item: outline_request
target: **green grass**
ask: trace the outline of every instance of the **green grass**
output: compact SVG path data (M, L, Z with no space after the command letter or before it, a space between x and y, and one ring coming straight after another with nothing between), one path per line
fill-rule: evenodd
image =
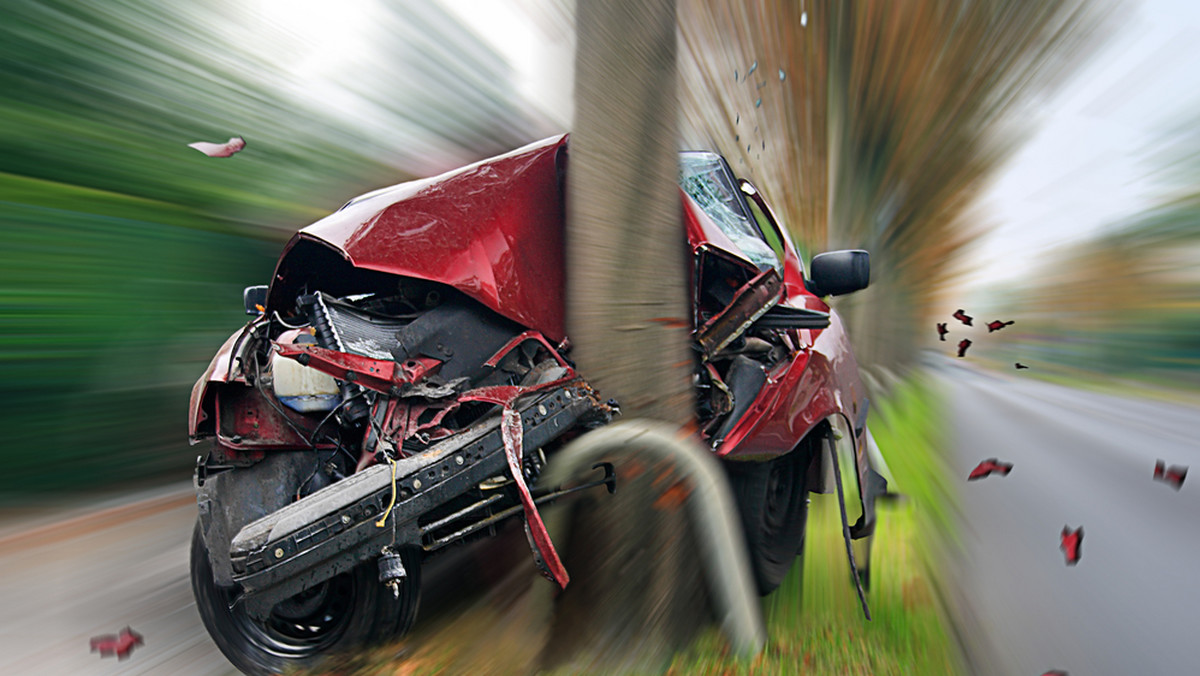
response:
M670 674L908 674L931 675L963 672L960 657L935 585L939 553L952 536L953 499L947 469L939 451L938 396L926 382L911 379L897 387L887 401L879 403L869 423L900 491L907 497L905 502L880 505L872 561L873 590L868 594L873 620L865 621L852 585L834 496L814 496L809 515L808 542L802 577L796 565L779 589L764 601L769 640L763 653L749 661L730 656L727 643L715 628L707 632L673 662Z

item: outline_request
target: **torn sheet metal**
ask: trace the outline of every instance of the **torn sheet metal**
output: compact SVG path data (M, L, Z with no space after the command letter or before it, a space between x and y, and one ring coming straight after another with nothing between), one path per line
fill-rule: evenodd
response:
M774 269L766 269L738 290L729 306L719 314L713 317L696 332L696 339L707 360L711 358L743 334L757 320L780 301L783 282Z

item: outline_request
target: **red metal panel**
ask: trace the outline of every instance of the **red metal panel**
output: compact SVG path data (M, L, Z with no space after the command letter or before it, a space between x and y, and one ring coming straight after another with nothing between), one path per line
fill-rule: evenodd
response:
M769 458L791 450L812 427L831 414L841 413L850 421L854 421L863 396L863 390L857 374L857 366L839 316L832 312L830 328L813 332L816 337L810 349L797 351L789 362L774 369L754 403L717 450L718 455L740 459Z
M201 423L210 423L210 417L216 413L204 410L205 396L210 382L225 382L228 374L234 346L244 329L240 329L228 338L212 359L208 367L192 388L189 405L188 434L192 443L196 443L198 429Z
M563 239L564 202L560 189L557 155L566 145L566 135L537 142L521 149L434 177L402 184L357 201L299 232L287 249L301 238L315 239L342 253L356 267L448 284L512 320L539 331L556 341L564 338L564 262Z

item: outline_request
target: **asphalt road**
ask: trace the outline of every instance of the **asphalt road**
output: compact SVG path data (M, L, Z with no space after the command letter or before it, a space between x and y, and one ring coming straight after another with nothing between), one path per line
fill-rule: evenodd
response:
M21 514L0 514L0 674L28 676L154 675L185 676L226 676L240 673L222 656L202 625L191 591L188 568L191 535L197 512L191 482L105 499L79 499L74 506L56 505ZM522 530L504 527L499 537L450 548L425 561L422 572L422 598L414 640L441 640L428 631L439 626L439 620L478 601L508 570L523 574L528 581L535 577ZM123 661L90 652L90 637L118 633L127 626L144 636L144 644Z
M962 627L976 673L1039 675L1056 668L1074 675L1200 674L1200 475L1185 481L1180 492L1152 478L1156 458L1200 472L1200 407L1075 390L1030 379L1020 374L987 373L944 362L933 371L948 390L953 428L954 469L961 479L963 543L954 571L961 602ZM1059 546L1062 528L1084 526L1081 561L1069 567ZM965 477L979 462L992 456L1015 465L1010 475L967 482Z
M188 578L188 553L196 509L190 483L118 498L110 502L50 511L41 518L10 520L0 536L0 674L93 675L170 674L174 676L220 676L237 673L210 640L197 613ZM145 644L124 661L89 652L90 637L117 633L127 625L143 635Z

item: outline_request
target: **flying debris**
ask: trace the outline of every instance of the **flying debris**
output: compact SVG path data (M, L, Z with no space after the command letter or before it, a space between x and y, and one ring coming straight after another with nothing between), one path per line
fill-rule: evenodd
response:
M965 356L966 351L973 342L968 339L962 339L958 344L958 350L957 355L960 359Z
M948 332L947 323L937 323L937 331L939 335L939 339L943 342L945 341L945 336Z
M987 324L987 326L989 333L1000 330L1015 323L1015 321L1002 322L1002 321L997 320L991 322Z
M782 82L786 79L786 74L782 68L778 71L779 80Z
M117 635L104 635L91 638L90 643L91 652L99 652L102 657L116 655L119 661L128 658L135 646L140 646L144 644L143 637L127 626Z
M756 71L757 67L757 61L755 60L749 69L746 74L746 78L748 78L750 74L754 73Z
M755 101L755 106L756 108L760 107L762 102L762 98L760 97Z
M958 309L953 315L954 318L957 319L965 325L968 326L973 326L972 322L973 318L970 316L965 314L964 310Z
M1014 365L1017 370L1027 369L1031 368L1030 367L1019 362L1014 363Z
M246 144L245 139L239 136L230 137L229 141L223 144L204 142L196 142L188 144L188 146L197 150L210 157L229 157L245 148Z
M1067 565L1076 565L1081 557L1081 545L1084 534L1083 527L1081 526L1073 531L1068 526L1064 526L1061 535L1061 541L1060 548L1065 554Z
M1163 460L1157 460L1155 467L1153 478L1158 481L1161 481L1171 486L1176 490L1180 490L1187 473L1188 467L1186 466L1173 465L1167 468Z
M996 458L990 458L985 460L969 473L968 481L971 481L985 478L995 473L1006 476L1011 472L1013 465L1010 463L999 462Z

